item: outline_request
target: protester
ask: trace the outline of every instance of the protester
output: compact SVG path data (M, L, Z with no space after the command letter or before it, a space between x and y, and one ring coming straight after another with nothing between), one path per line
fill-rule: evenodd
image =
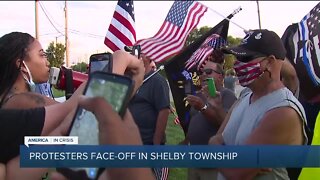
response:
M35 83L43 83L47 82L49 75L49 62L47 61L47 57L38 40L26 33L18 32L12 32L1 37L0 40L0 97L0 107L3 107L11 98L17 94L25 92L35 92ZM52 104L56 102L48 97L43 103L48 104Z
M272 31L266 30L253 30L248 33L239 46L224 49L224 53L230 53L236 56L235 70L241 85L250 88L252 92L247 93L240 97L238 102L232 108L215 136L210 139L210 144L223 145L261 145L265 144L282 145L300 145L307 144L307 137L304 128L306 121L304 110L302 106L294 96L291 91L284 86L280 79L280 70L286 55L286 51L278 35ZM219 168L218 179L251 179L255 178L276 179L289 179L287 172L285 168L273 168L268 172L260 173L262 169L256 168L247 168L235 169Z
M39 93L46 96L50 98L54 98L52 93L51 86L48 82L44 82L46 83L36 84L35 92Z
M141 60L139 60L135 57L126 52L122 51L118 51L113 54L113 58L115 61L113 65L113 72L117 74L124 74L124 72L129 72L135 82L134 90L135 92L142 83L144 71L144 68ZM82 93L85 83L83 83L72 97L64 103L60 105L66 107L62 109L64 111L57 111L50 113L45 113L49 116L56 117L64 116L64 117L68 114L65 121L56 129L54 131L50 131L44 126L41 132L42 135L44 135L44 129L47 129L45 134L48 135L66 135L68 129L75 111L76 106L79 93ZM43 173L48 170L46 168L42 169L38 168L20 168L19 161L19 157L14 157L16 158L10 160L7 164L7 179L39 179ZM10 100L11 103L17 105L12 107L21 108L26 108L28 107L22 107L24 102L32 100L30 97L43 98L41 95L32 93L20 93L20 94L13 96ZM38 119L29 119L27 123L31 124ZM19 146L19 143L24 141L18 138L18 144L14 144L15 146ZM59 124L60 121L55 120L51 123ZM16 126L22 127L24 126L16 122ZM2 139L9 136L1 136L1 137L1 141L6 139ZM40 135L35 132L33 132L32 135ZM43 123L51 122L46 119ZM29 108L40 107L44 106L39 106L29 107ZM5 128L8 126L3 126L1 127ZM71 111L70 107L73 109ZM10 123L15 123L14 121ZM6 130L11 130L10 128ZM19 132L19 134L24 135ZM54 105L58 106L59 104ZM26 128L29 126L25 126Z
M236 100L235 94L228 89L223 87L224 72L221 65L211 61L207 61L202 70L203 74L201 75L202 87L203 90L197 93L197 95L188 95L186 100L191 106L191 118L186 138L183 143L193 145L207 145L210 137L216 133L225 117L225 115L229 109ZM197 180L216 179L217 177L217 171L213 169L203 168L188 168L188 180L199 179ZM207 90L207 84L206 78L213 78L216 87L217 93L220 98L219 103L214 104L214 106L208 102L209 96Z
M165 145L165 133L168 117L170 113L170 105L169 88L167 83L165 79L158 73L152 74L155 72L152 70L155 66L153 61L144 55L142 53L142 59L144 63L145 69L145 75L144 79L146 80L141 86L130 102L129 104L129 108L138 127L141 135L142 141L144 145ZM158 180L163 179L167 179L168 173L168 168L153 168L154 172Z
M233 69L229 69L228 71L227 69L226 75L224 79L224 87L231 90L234 94L235 92L235 88L237 80L236 76L235 75L235 71Z

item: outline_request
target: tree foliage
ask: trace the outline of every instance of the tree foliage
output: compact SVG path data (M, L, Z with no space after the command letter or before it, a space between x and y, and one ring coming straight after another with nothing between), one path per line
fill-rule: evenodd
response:
M50 66L53 67L59 67L64 64L64 60L65 54L66 49L64 45L60 43L56 43L56 44L52 41L49 45L46 51L48 60L50 62Z
M223 64L225 71L226 71L233 68L234 60L235 62L235 57L233 55L225 54L225 58L224 65ZM229 35L227 38L228 44L230 46L234 46L239 45L242 39L237 37L235 38Z
M72 66L71 65L72 70L84 73L86 73L88 65L87 63L83 62L79 63L78 63Z
M193 30L191 32L188 36L186 41L185 46L187 46L194 42L197 39L203 35L211 29L211 27L205 26L201 27L200 29L196 28Z

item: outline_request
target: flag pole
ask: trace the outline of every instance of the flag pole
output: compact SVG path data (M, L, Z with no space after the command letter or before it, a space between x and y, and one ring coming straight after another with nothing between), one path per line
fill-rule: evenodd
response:
M237 26L241 29L243 29L245 33L249 31L247 30L238 24L232 21L230 18L226 17L220 13L213 9L203 4L201 4L205 6L210 10L217 14L225 19L226 19L230 22ZM241 5L240 7L234 10L232 14L233 15L237 14L238 13L242 10Z
M258 19L259 25L259 29L261 29L261 23L260 14L259 1L257 0L256 3L257 3L257 7Z

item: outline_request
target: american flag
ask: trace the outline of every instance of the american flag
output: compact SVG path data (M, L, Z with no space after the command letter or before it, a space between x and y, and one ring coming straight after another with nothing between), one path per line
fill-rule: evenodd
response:
M198 71L205 60L214 50L218 49L223 46L226 45L226 41L221 37L217 34L213 34L207 38L202 44L199 49L197 49L186 63L186 69L189 70L196 65L198 65L197 66Z
M297 60L302 60L307 70L308 74L315 85L320 86L320 42L319 38L320 28L320 2L298 23L299 29L297 33L294 37L296 53L294 58L295 64Z
M129 1L118 1L118 3L115 9L111 23L109 27L105 38L104 43L107 46L113 51L119 50L120 49L124 49L124 46L132 46L136 41L135 22L134 13L134 9L133 0Z
M207 7L197 2L191 1L175 1L170 9L168 14L165 20L160 29L156 34L156 35L150 38L140 40L135 44L140 44L143 55L144 54L156 62L161 62L165 60L169 57L179 52L183 47L185 43L186 39L189 34L198 24L201 18L207 10Z

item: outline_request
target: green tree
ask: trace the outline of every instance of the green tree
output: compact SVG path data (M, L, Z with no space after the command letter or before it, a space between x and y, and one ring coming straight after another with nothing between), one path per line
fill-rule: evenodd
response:
M188 36L186 41L185 46L187 46L194 42L197 39L203 35L211 29L211 27L205 26L201 27L200 29L196 28L192 31L191 32Z
M78 63L75 65L71 66L72 70L84 73L87 71L88 64L84 62L80 62L82 63Z
M235 57L232 55L225 55L225 56L224 60L225 58L224 65L223 64L225 71L229 69L232 69L233 68L234 60L235 62ZM234 46L239 45L242 39L240 38L236 38L238 37L234 38L233 36L228 36L227 39L229 46Z
M64 45L60 43L57 43L51 42L48 47L46 51L48 60L50 62L50 66L53 67L59 67L64 64L64 58L66 49Z

